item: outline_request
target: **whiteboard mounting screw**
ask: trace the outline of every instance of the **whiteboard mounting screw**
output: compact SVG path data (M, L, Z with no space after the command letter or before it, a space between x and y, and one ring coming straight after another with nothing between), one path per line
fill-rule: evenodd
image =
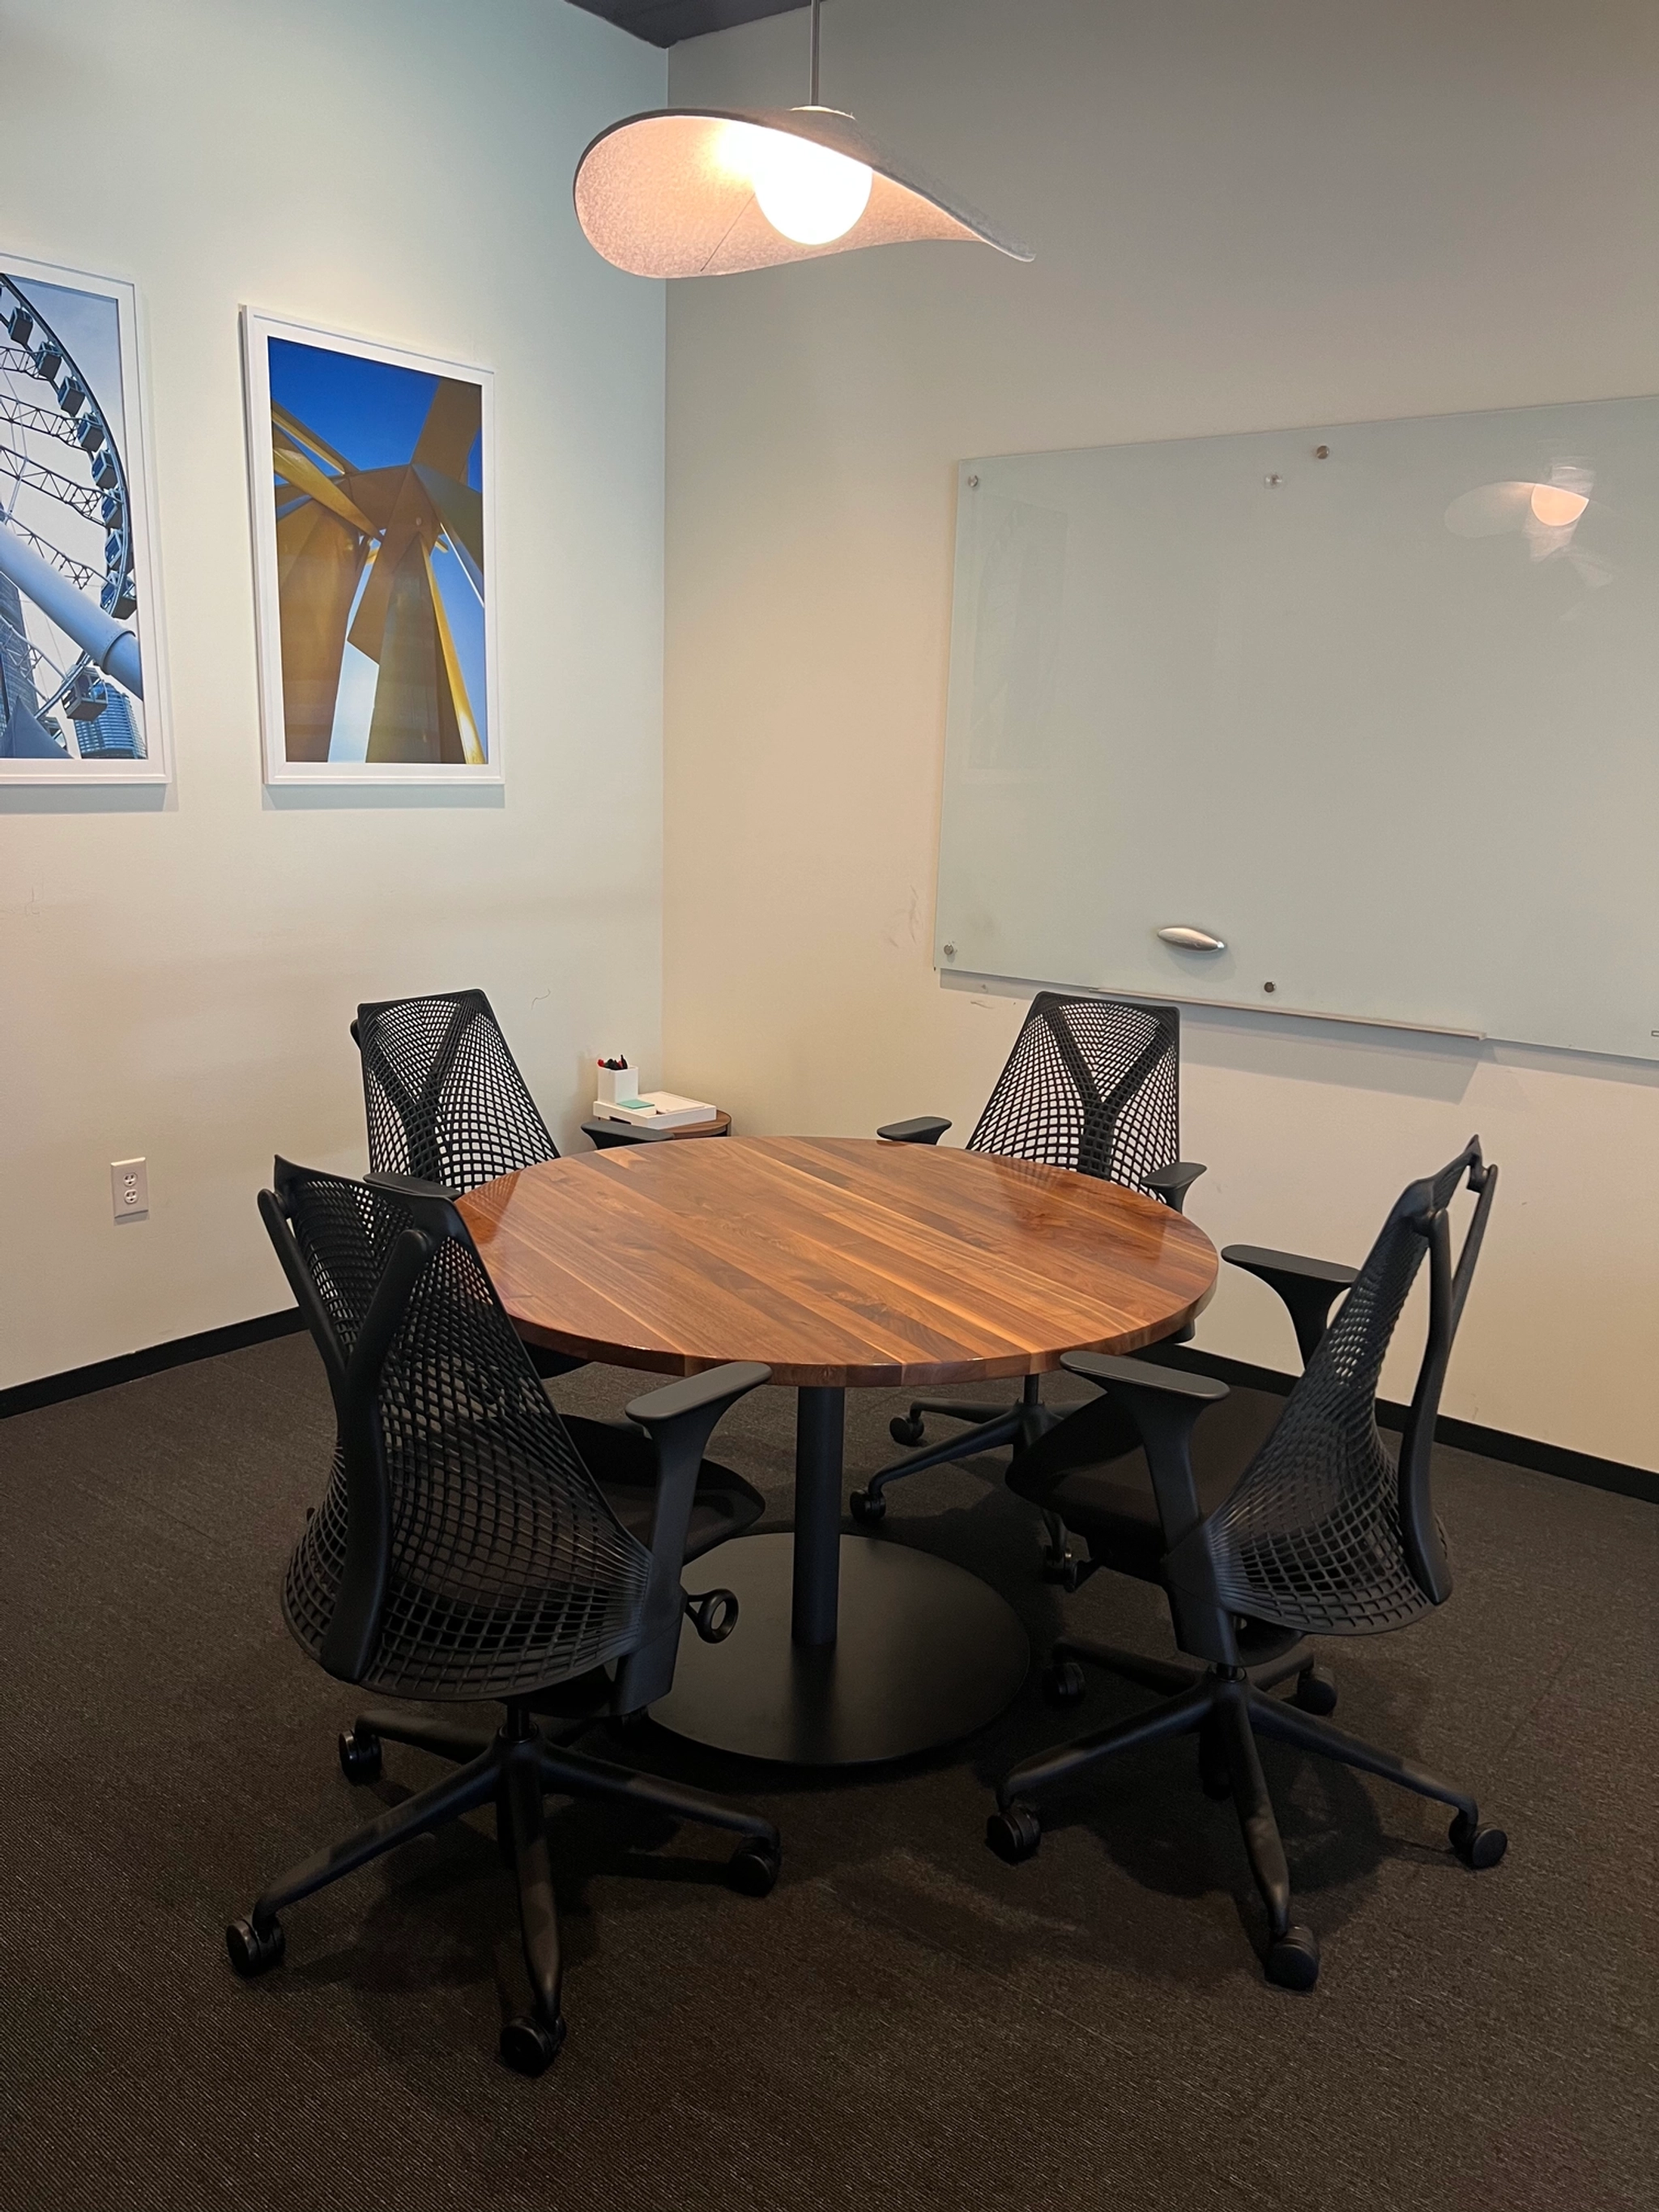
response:
M1276 991L1276 984L1271 981L1266 981L1262 987L1264 993L1271 994Z
M972 474L968 477L967 480L968 489L975 489L979 487L980 479L977 474Z
M1282 486L1284 480L1282 475L1277 472L1270 472L1264 477L1264 483L1267 488L1275 489Z
M957 949L953 944L946 943L942 947L943 954L945 958L953 960L956 957Z
M1315 448L1315 458L1322 460L1329 457L1329 448L1328 445L1322 444Z

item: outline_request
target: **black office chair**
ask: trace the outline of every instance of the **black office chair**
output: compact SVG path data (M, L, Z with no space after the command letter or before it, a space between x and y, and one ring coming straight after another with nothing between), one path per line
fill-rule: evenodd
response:
M362 1005L351 1030L362 1055L371 1173L412 1176L459 1194L521 1168L560 1157L482 989Z
M966 1150L1043 1163L1113 1181L1183 1210L1187 1190L1205 1168L1179 1159L1179 1013L1176 1007L1042 992L1036 996ZM878 1474L849 1499L854 1519L872 1527L885 1516L885 1486L901 1476L1008 1444L1029 1446L1055 1418L1041 1406L1039 1378L1030 1376L1017 1403L994 1405L922 1396L889 1424L895 1443L915 1445L924 1441L926 1414L937 1413L974 1425L975 1434L932 1448ZM947 1119L923 1117L885 1125L876 1133L890 1142L935 1145L951 1125ZM1073 1571L1059 1532L1053 1528L1045 1571L1051 1579L1067 1581Z
M339 1742L342 1769L356 1782L380 1772L382 1739L413 1745L457 1763L453 1772L282 1876L226 1934L232 1965L245 1976L266 1971L284 1957L281 1910L415 1837L493 1803L500 1845L516 1868L532 2008L502 2029L501 2056L520 2072L540 2073L562 2043L559 1936L543 1814L544 1792L631 1805L736 1832L730 1879L749 1894L765 1895L780 1869L780 1840L771 1823L697 1792L579 1753L544 1735L538 1713L635 1715L671 1687L684 1610L708 1640L721 1641L737 1620L730 1592L687 1598L680 1583L685 1558L750 1524L764 1501L738 1477L702 1462L703 1447L726 1409L769 1376L763 1365L729 1365L658 1389L628 1407L631 1429L561 1421L527 1360L459 1213L440 1188L388 1177L367 1185L279 1163L260 1210L327 1371L339 1426L331 1485L292 1554L282 1593L284 1618L299 1643L334 1677L398 1699L502 1703L506 1719L493 1738L398 1710L365 1711Z
M1504 1832L1480 1824L1474 1798L1328 1725L1335 1692L1313 1664L1309 1637L1374 1634L1404 1627L1446 1601L1453 1581L1430 1491L1434 1429L1446 1369L1498 1182L1475 1140L1437 1175L1407 1188L1359 1272L1245 1246L1222 1255L1271 1284L1289 1305L1306 1365L1275 1417L1208 1376L1139 1361L1077 1352L1063 1364L1107 1394L1066 1419L1013 1461L1009 1483L1088 1540L1091 1568L1105 1565L1164 1587L1181 1650L1200 1664L1182 1667L1069 1638L1056 1645L1043 1685L1052 1701L1070 1704L1084 1693L1081 1659L1171 1696L1144 1714L1022 1764L1001 1783L986 1839L1011 1862L1031 1856L1042 1834L1034 1796L1073 1782L1118 1753L1196 1730L1201 1783L1212 1796L1233 1796L1255 1883L1269 1915L1267 1974L1286 1987L1309 1989L1318 1977L1319 1948L1311 1929L1291 1923L1288 1869L1254 1738L1263 1734L1386 1778L1455 1808L1449 1840L1467 1866L1484 1869L1504 1856ZM1383 1448L1376 1423L1376 1389L1394 1328L1425 1252L1431 1272L1427 1340L1396 1466ZM1454 1272L1448 1208L1463 1180L1478 1196ZM1267 1693L1293 1674L1298 1681L1293 1705ZM1347 1298L1328 1326L1331 1304L1345 1288Z
M471 990L360 1006L350 1030L362 1060L371 1174L412 1176L461 1194L502 1175L560 1157L483 990ZM543 1346L529 1346L529 1358L544 1380L568 1374L586 1363Z

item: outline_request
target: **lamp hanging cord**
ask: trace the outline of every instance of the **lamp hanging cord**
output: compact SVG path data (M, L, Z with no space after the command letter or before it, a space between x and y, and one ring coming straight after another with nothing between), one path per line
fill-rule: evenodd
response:
M819 66L820 44L820 0L810 0L810 105L815 107L819 105L820 70Z

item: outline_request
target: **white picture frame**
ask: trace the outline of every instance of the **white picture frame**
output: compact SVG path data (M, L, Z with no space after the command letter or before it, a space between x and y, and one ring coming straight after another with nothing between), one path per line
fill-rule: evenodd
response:
M494 580L495 470L493 371L278 317L244 306L242 331L264 782L270 787L485 787L503 782Z
M82 791L122 785L167 785L173 775L166 661L154 533L155 500L136 287L129 281L0 250L0 785Z

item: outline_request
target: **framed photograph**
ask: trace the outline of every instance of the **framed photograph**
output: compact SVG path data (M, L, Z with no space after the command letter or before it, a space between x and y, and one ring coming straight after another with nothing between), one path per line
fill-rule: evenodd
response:
M502 780L492 602L494 476L493 378L489 371L286 322L243 309L265 779L270 785L476 785Z
M168 781L162 653L152 550L150 486L139 382L136 293L130 283L0 252L0 782L71 786Z

